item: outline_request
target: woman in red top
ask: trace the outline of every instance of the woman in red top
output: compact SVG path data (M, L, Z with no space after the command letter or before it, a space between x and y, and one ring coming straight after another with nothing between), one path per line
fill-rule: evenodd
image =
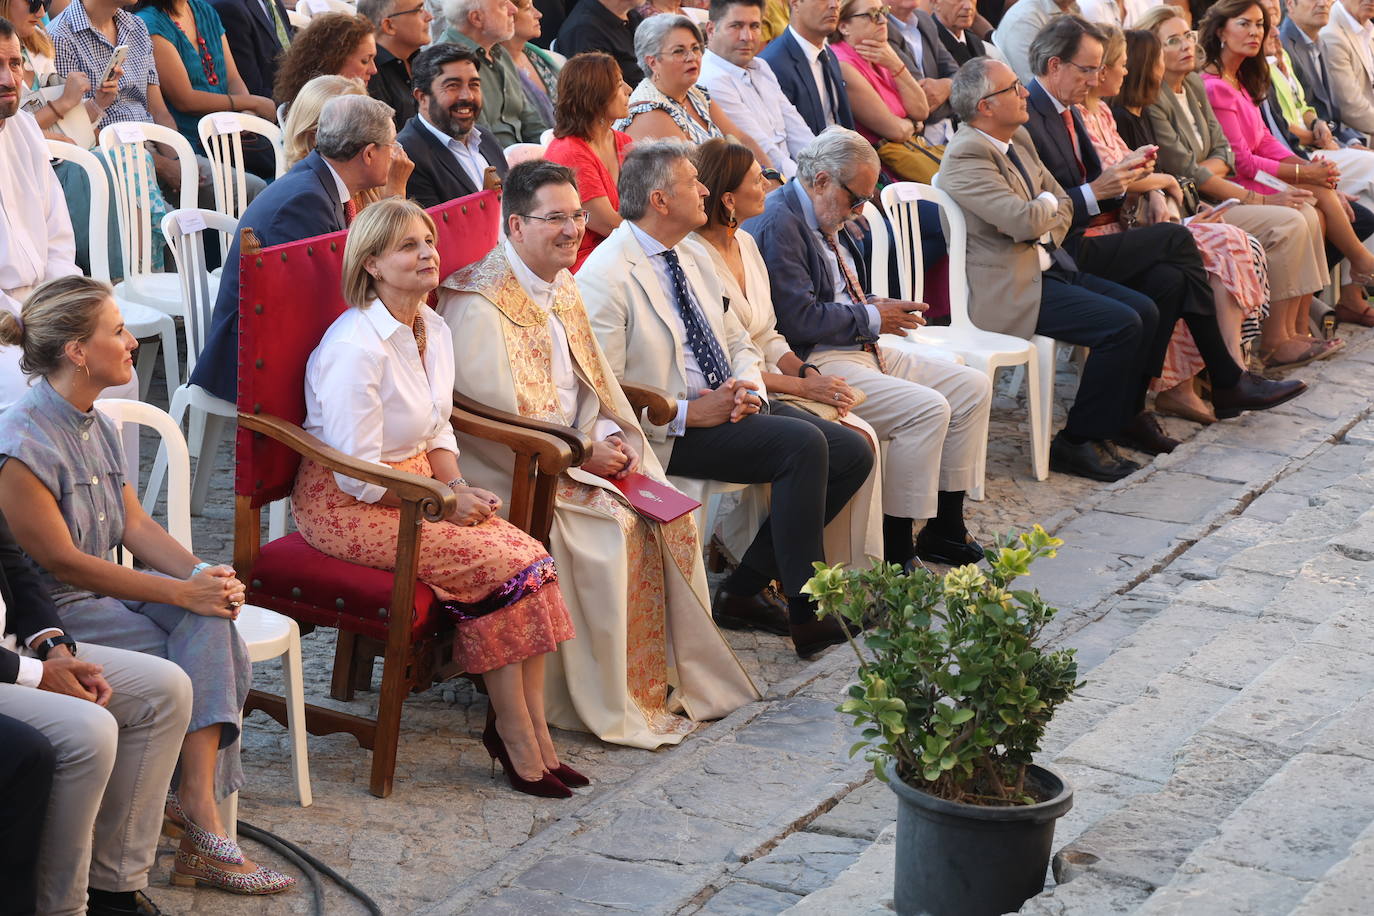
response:
M555 110L554 139L548 145L544 158L573 169L584 208L590 213L573 271L577 271L594 248L621 223L617 185L621 163L632 140L629 135L612 129L611 123L627 116L630 87L623 81L619 66L610 55L598 52L580 54L568 61L560 72L558 98Z

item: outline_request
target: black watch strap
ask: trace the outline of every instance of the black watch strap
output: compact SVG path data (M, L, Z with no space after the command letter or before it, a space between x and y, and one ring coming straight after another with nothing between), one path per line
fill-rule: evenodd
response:
M78 652L77 642L70 636L64 634L41 640L35 651L39 659L45 661L52 650L59 645L67 645L74 657Z
M814 364L807 362L801 365L797 374L799 378L805 378L805 372L808 368L816 370L818 374L824 374L820 368Z

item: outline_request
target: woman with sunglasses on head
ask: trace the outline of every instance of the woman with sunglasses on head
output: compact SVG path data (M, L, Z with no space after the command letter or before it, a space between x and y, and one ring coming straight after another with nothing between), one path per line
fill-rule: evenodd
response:
M1306 318L1313 296L1326 285L1328 276L1321 223L1309 192L1298 188L1262 196L1235 181L1235 153L1216 116L1203 83L1194 71L1198 56L1196 35L1177 6L1163 5L1148 11L1139 21L1139 27L1153 33L1160 40L1164 73L1158 96L1143 109L1159 147L1156 167L1194 188L1200 202L1241 201L1226 211L1224 221L1242 228L1262 244L1269 264L1270 315L1261 322L1260 348L1269 367L1297 366L1332 354L1344 345L1342 340L1316 341L1294 332L1297 322Z
M1346 200L1335 191L1340 179L1339 167L1331 160L1304 160L1273 137L1264 126L1258 107L1271 91L1269 69L1262 53L1266 36L1273 25L1263 7L1252 0L1222 0L1209 8L1200 25L1199 40L1205 61L1202 76L1209 101L1236 157L1236 181L1256 198L1274 195L1272 180L1308 192L1323 221L1326 239L1349 261L1349 282L1362 287L1374 281L1374 254L1362 243L1353 224L1355 216ZM1322 343L1308 334L1308 314L1300 313L1290 316L1291 324L1286 328L1292 340L1316 346ZM1271 351L1267 359L1276 366L1287 362L1281 355Z
M838 60L858 132L876 146L883 165L902 179L928 183L939 166L942 147L927 147L921 136L921 125L930 112L928 101L916 77L900 59L888 40L888 8L878 0L844 0L840 6L836 32L830 37L830 46Z

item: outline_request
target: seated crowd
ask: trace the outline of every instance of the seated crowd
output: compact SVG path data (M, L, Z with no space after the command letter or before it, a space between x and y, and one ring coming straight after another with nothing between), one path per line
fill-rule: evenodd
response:
M279 893L295 882L244 857L215 803L244 784L237 739L252 671L234 622L247 592L232 568L195 557L142 510L117 432L93 402L136 392L130 335L110 286L90 276L89 185L81 170L51 160L47 141L80 143L74 126L155 123L185 136L197 161L202 207L215 203L200 119L240 111L280 125L287 171L278 177L272 139L245 134L249 202L239 221L267 247L347 230L338 295L348 305L305 364L305 430L347 456L437 479L457 496L453 514L421 529L418 574L452 616L454 659L491 697L483 744L517 791L558 799L590 781L560 759L549 727L587 731L608 742L654 750L760 696L719 628L785 635L804 659L848 637L803 591L814 561L977 564L984 551L964 522L964 496L981 485L993 389L986 374L903 338L949 309L875 295L874 235L889 229L867 206L889 182L918 181L944 190L967 222L968 315L979 329L1086 347L1077 393L1049 449L1053 471L1113 482L1141 468L1138 458L1173 450L1157 412L1209 424L1301 396L1305 383L1263 375L1337 355L1343 342L1312 336L1313 299L1331 283L1337 321L1374 327L1374 159L1369 4L1354 0L1274 0L1217 0L1194 25L1190 7L1136 2L920 0L711 0L707 12L659 1L357 0L358 14L319 13L297 30L282 0L0 0L0 536L0 831L5 913L155 913L144 894L163 821L181 837L171 878L245 894ZM509 453L451 428L454 392L506 413L576 428L594 445L558 482L548 547L501 517L514 488ZM398 495L305 461L290 496L296 528L314 551L379 569L395 569ZM231 403L238 387L239 241L226 251L211 326L188 383ZM501 191L501 242L472 265L441 264L432 207L487 189ZM742 492L715 531L698 531L692 513L664 523L635 512L614 482L637 472L703 502L731 485ZM175 148L149 141L146 218L155 229L180 189ZM937 299L945 233L935 206L920 205L925 268ZM677 408L661 425L634 407L621 385L661 388ZM733 568L711 595L702 554L707 545ZM109 559L119 546L139 557L139 570Z

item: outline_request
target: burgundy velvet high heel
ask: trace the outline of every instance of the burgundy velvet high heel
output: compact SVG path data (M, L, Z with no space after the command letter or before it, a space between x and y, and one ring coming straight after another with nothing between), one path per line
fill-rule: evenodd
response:
M516 791L533 796L552 798L570 798L573 794L568 788L556 775L546 772L537 780L527 780L519 776L511 761L507 750L492 720L483 732L481 741L494 763L499 760L510 785Z
M567 787L572 788L584 787L590 785L590 779L565 764L560 763L557 767L548 771Z

